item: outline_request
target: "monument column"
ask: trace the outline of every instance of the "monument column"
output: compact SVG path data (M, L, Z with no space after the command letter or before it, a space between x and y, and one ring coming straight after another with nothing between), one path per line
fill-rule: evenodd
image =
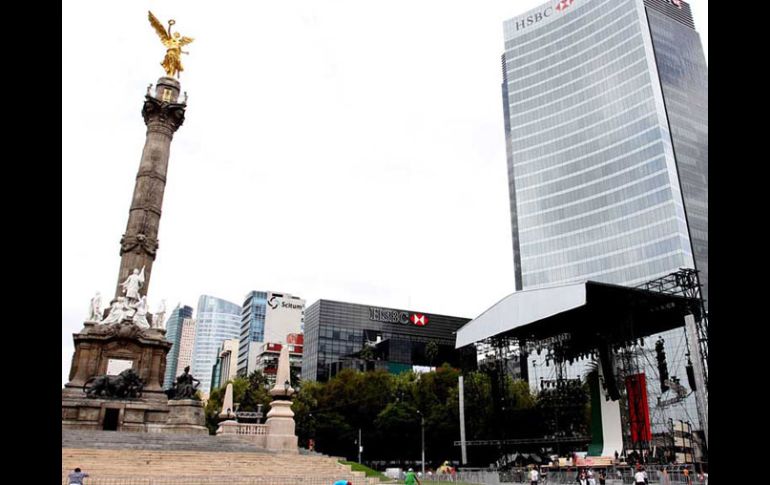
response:
M140 290L140 295L146 295L149 286L152 268L158 246L157 238L171 145L174 133L183 124L186 106L186 98L179 103L180 85L179 81L171 77L161 77L157 82L154 95L150 94L151 84L148 89L142 113L147 128L146 139L137 176L126 229L120 241L120 249L121 261L117 284L115 298L123 295L121 284L135 270L145 268L144 283Z

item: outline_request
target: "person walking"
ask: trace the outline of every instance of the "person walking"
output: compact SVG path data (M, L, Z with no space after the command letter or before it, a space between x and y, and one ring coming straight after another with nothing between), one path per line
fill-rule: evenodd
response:
M598 472L599 481L599 485L606 485L606 471L603 469Z
M596 483L593 470L590 467L587 472L587 477L588 485L596 485Z
M580 485L587 485L588 481L587 476L585 470L581 470L578 475L577 479L577 483Z
M660 474L660 481L661 485L671 485L670 478L669 476L667 467L663 467Z
M68 481L69 485L83 485L83 478L90 476L86 473L82 472L80 468L75 468L73 472L69 473L68 477Z
M405 476L404 484L407 485L415 485L415 482L417 485L421 485L420 481L415 474L413 468L409 468L409 469Z
M539 474L538 470L534 467L530 470L529 476L530 482L531 485L538 485L539 481Z
M646 472L645 472L643 467L639 466L638 465L636 473L634 475L634 481L635 485L647 485L647 477Z

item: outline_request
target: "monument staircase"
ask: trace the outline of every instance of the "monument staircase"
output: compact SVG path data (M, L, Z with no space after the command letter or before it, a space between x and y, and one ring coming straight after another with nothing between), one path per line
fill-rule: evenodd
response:
M337 459L316 453L284 454L266 451L257 447L245 438L233 436L187 435L179 434L101 431L62 429L62 483L66 484L66 475L78 466L91 476L84 482L91 485L187 485L223 483L229 485L330 485L339 480L349 480L354 485L374 485L380 482L375 478L366 478L363 472L352 472L349 466L338 463Z

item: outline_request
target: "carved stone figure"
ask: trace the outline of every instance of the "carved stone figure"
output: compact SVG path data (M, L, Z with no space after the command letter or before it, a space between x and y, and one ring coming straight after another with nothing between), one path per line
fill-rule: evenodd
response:
M116 376L103 375L97 376L93 376L86 381L83 387L83 390L89 398L101 397L112 398L140 398L144 386L144 382L133 369L126 369Z
M95 296L91 299L90 306L90 313L88 321L97 322L101 321L102 317L101 296L98 291Z
M166 301L164 298L160 303L158 308L155 313L152 320L152 327L159 329L164 329L164 321L166 309Z
M134 300L139 301L141 298L139 291L143 286L145 279L144 266L140 272L138 269L134 269L133 274L129 275L125 281L121 285L128 301Z
M147 319L147 314L148 312L147 307L146 296L142 296L135 308L135 313L132 320L134 324L135 324L141 328L151 328Z
M104 324L119 323L127 317L128 312L128 308L124 297L118 297L112 304L108 316L101 322Z
M177 379L172 388L166 391L167 396L171 399L175 400L184 399L199 399L196 395L197 388L200 384L200 380L196 379L189 373L191 367L188 366L184 368L184 373L177 377Z

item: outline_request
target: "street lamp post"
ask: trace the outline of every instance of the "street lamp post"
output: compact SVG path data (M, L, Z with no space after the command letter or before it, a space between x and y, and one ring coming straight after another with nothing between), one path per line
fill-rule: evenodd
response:
M425 450L424 443L425 445L424 428L424 416L421 411L418 410L417 412L421 419L421 470L423 477L425 474Z
M358 443L357 441L358 447L358 463L361 464L362 445L361 438L361 428L359 428L358 433Z
M676 463L676 447L675 430L673 418L669 418L671 433L671 448L670 463Z

